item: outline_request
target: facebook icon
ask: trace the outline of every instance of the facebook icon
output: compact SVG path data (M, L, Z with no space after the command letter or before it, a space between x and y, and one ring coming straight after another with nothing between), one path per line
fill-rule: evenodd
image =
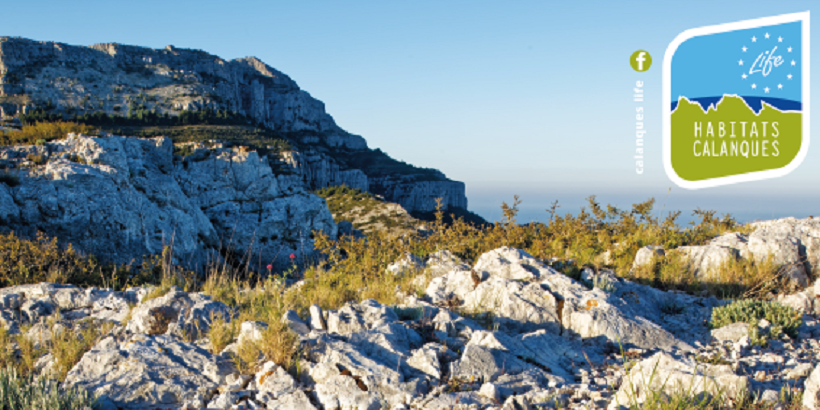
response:
M638 50L633 53L630 58L630 65L634 70L639 72L643 72L649 69L652 63L652 59L648 52L642 50Z

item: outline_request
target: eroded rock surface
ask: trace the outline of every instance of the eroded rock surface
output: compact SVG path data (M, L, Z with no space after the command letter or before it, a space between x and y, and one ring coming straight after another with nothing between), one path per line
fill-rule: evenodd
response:
M299 179L289 175L273 173L268 161L243 148L202 148L184 160L174 156L172 140L162 137L150 139L118 137L91 137L71 134L66 138L35 147L46 163L40 165L31 164L27 158L30 147L0 147L0 160L7 166L18 168L19 186L0 192L0 204L8 193L19 210L19 218L6 219L6 226L26 235L41 231L58 237L61 243L71 243L78 249L112 262L123 263L141 259L144 255L161 254L165 245L173 244L173 257L178 264L196 267L219 258L218 250L230 247L249 251L253 260L271 261L275 264L287 264L283 255L293 253L299 257L313 252L311 233L320 230L335 238L337 229L323 199L309 192ZM16 213L10 203L8 209L7 215Z

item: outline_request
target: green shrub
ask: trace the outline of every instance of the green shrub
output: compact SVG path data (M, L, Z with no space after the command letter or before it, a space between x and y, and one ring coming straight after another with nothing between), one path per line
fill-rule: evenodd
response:
M18 185L19 185L19 178L17 175L10 173L6 171L0 171L0 183L4 183L10 187L14 187Z
M41 154L27 154L27 159L36 165L44 165L46 162L45 156Z
M802 323L802 319L801 314L790 307L782 305L773 301L769 302L757 300L740 300L725 306L714 308L712 312L712 316L709 327L718 328L734 323L742 322L756 327L758 322L762 319L765 319L771 323L772 327L787 334L793 338L797 336L797 329Z
M80 389L63 388L57 381L43 377L25 376L19 376L13 368L0 369L0 410L22 409L53 410L78 410L99 408L98 403L87 391Z

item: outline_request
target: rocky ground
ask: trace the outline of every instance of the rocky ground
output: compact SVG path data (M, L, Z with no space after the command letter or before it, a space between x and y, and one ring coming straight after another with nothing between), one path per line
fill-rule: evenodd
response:
M306 318L289 311L282 319L299 335L301 348L298 376L270 362L262 364L253 375L240 375L230 360L240 343L258 336L267 323L243 322L237 341L216 354L211 353L207 333L214 318L232 319L237 312L205 295L174 290L163 296L142 302L149 289L135 288L120 292L52 284L26 285L0 289L0 317L12 333L31 323L29 336L48 337L41 323L59 311L62 322L114 323L114 328L75 365L66 378L67 385L84 387L101 396L104 408L323 409L437 409L614 408L645 400L646 392L684 388L693 394L722 392L727 400L747 391L757 400L776 403L785 397L782 393L803 391L803 405L817 409L820 398L820 325L818 321L820 282L779 300L800 311L803 320L794 338L781 334L762 347L752 345L747 324L736 324L717 329L708 328L712 309L727 302L675 292L665 292L616 277L611 271L585 271L578 282L518 249L502 248L487 252L470 265L443 250L423 261L409 256L390 266L391 272L424 271L429 284L422 295L407 296L401 306L384 306L370 299L327 312L314 305ZM788 219L767 226L781 233L813 222ZM39 368L48 369L53 359L47 355L38 361ZM757 330L764 335L771 324L761 320ZM735 236L749 243L755 234Z

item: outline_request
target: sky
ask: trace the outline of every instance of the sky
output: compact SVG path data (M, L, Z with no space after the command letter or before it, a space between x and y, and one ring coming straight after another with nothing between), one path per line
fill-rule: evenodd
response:
M783 24L714 34L692 38L682 43L677 49L672 60L672 69L673 75L671 96L675 102L682 95L688 98L719 97L725 94L785 99L799 102L801 98L800 74L801 64L801 21ZM704 61L715 62L710 65Z
M257 1L238 2L210 1L70 2L30 0L4 3L0 34L81 45L114 42L160 48L170 45L204 50L227 59L255 56L285 73L324 105L341 127L366 139L371 148L381 148L393 157L416 165L440 169L449 177L466 183L470 209L491 220L499 219L501 201L512 202L514 194L521 196L519 222L547 220L550 203L559 200L559 212L577 212L587 196L624 208L653 197L657 200L657 213L683 209L685 220L694 208L710 209L746 220L820 214L820 147L811 147L802 165L790 174L777 179L692 191L677 187L664 173L662 159L661 116L661 68L665 49L680 32L692 28L820 8L816 1L703 1L669 2L647 1L614 2L490 1ZM644 174L636 174L633 88L638 80L644 81L646 120ZM629 66L629 56L641 48L654 58L649 71L638 73ZM818 30L812 30L812 42L818 45ZM812 73L820 68L814 57Z

